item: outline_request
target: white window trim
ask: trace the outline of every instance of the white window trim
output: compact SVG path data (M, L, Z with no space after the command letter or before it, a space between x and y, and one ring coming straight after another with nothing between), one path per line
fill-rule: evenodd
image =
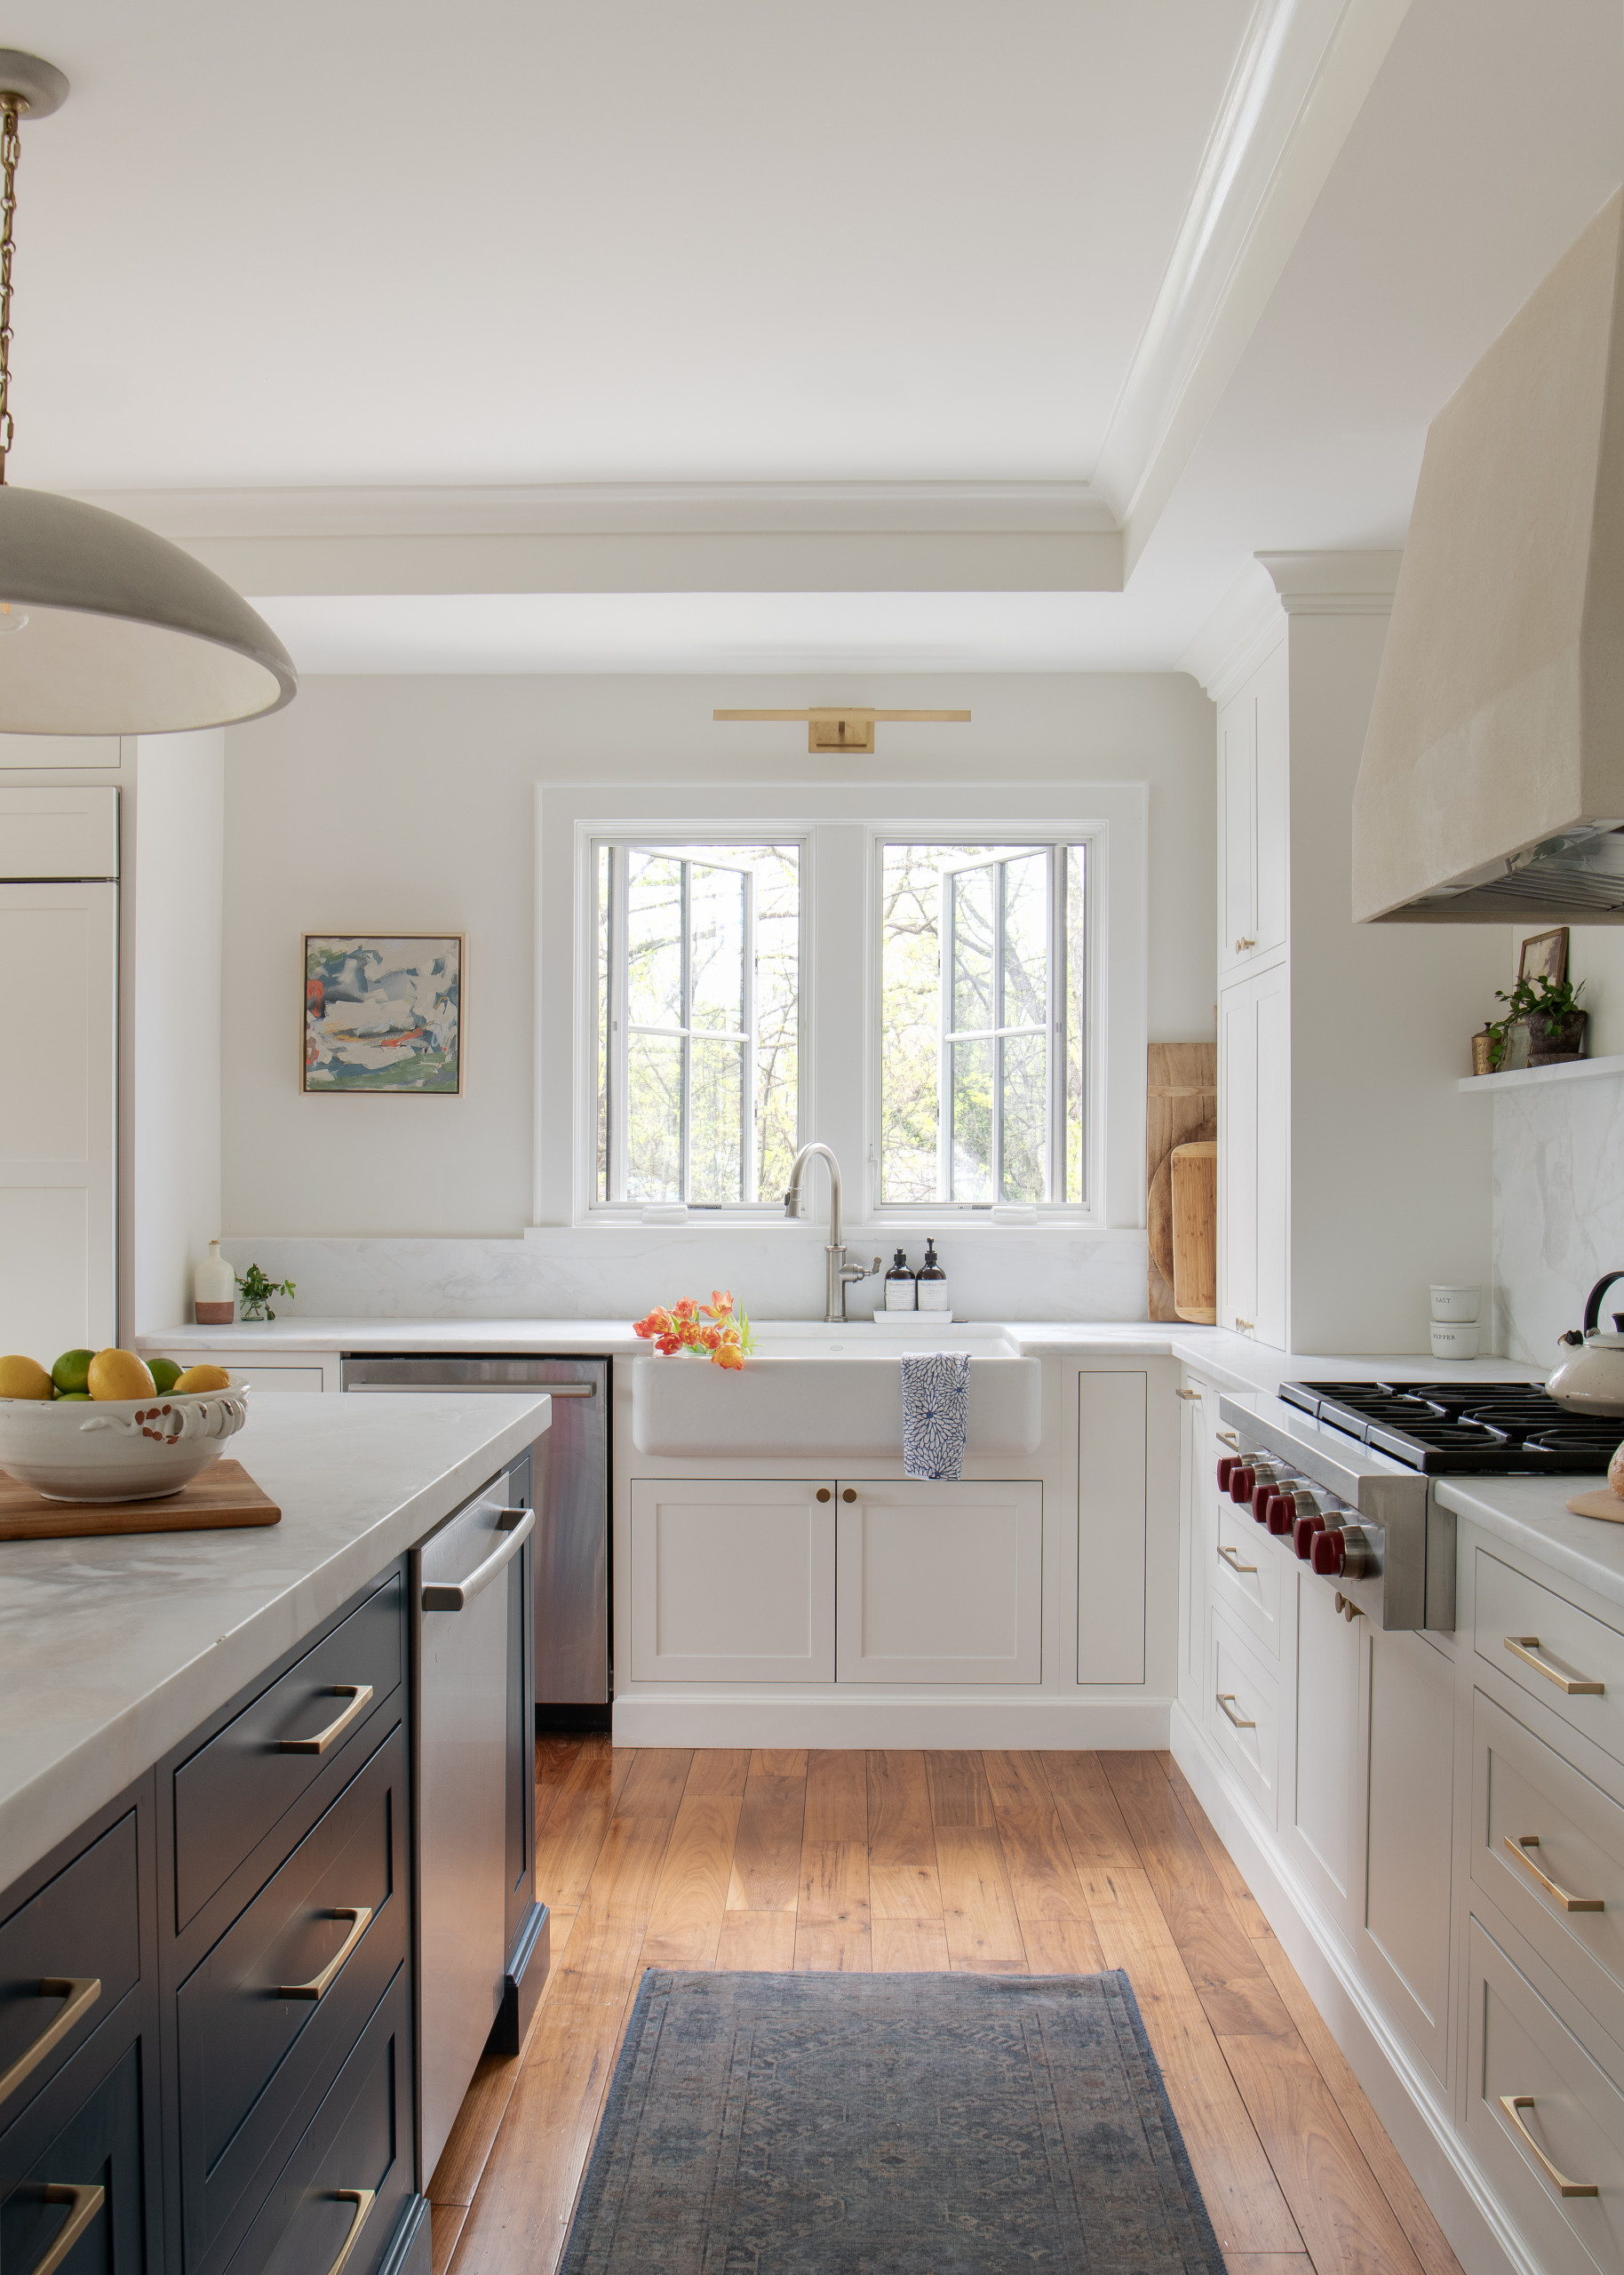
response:
M843 1169L848 1234L920 1222L921 1204L878 1209L870 1148L879 1131L878 1024L871 1010L866 1038L854 1037L841 1005L877 1003L876 865L883 841L1061 841L1089 843L1089 1205L1045 1204L1039 1223L1106 1230L1142 1225L1145 1050L1147 1022L1149 786L1142 783L1079 782L1076 786L783 783L773 786L537 784L536 798L537 861L534 1224L537 1226L641 1225L638 1211L593 1204L595 1148L584 1102L595 1093L595 966L593 839L641 833L699 842L804 840L801 1131L832 1146ZM661 1238L686 1242L721 1225L796 1230L768 1203L661 1227ZM935 1211L956 1234L999 1235L986 1209L950 1204ZM826 1185L815 1177L812 1214L826 1216Z

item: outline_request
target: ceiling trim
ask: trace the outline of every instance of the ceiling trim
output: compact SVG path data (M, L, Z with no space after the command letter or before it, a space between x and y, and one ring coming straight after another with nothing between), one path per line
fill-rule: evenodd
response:
M681 534L1114 534L1118 525L1108 504L1086 482L764 482L174 490L83 493L87 501L122 514L178 540L197 538L259 539Z
M1125 532L1125 574L1131 575L1265 307L1409 6L1411 0L1260 0L1206 152L1156 302L1130 365L1092 476L1091 489L1110 504Z
M1389 615L1403 556L1401 548L1389 550L1261 553L1255 555L1271 581L1286 615Z
M1223 705L1286 635L1286 619L1278 593L1262 567L1255 559L1247 565L1180 656L1176 668L1195 677L1215 705Z

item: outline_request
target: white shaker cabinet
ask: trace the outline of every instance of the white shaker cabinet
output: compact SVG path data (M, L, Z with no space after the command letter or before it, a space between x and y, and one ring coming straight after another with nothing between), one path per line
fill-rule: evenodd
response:
M640 1680L829 1682L835 1675L835 1480L756 1481L735 1480L636 1481L631 1488L632 1677Z
M1282 1348L1287 1342L1287 1285L1290 1211L1290 1056L1288 966L1280 962L1222 990L1219 1009L1219 1107L1218 1323Z
M991 1483L840 1480L838 1490L837 1680L859 1682L1036 1683L1041 1680L1043 1488L1037 1481Z
M1283 635L1280 643L1220 708L1218 719L1220 904L1219 971L1225 978L1282 953L1287 928L1287 651Z

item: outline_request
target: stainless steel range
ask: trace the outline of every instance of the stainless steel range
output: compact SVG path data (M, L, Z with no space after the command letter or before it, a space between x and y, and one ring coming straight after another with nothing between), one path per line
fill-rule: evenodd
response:
M1385 1629L1453 1629L1455 1616L1455 1517L1437 1502L1431 1481L1441 1475L1604 1473L1618 1425L1566 1413L1536 1383L1287 1383L1276 1399L1262 1393L1223 1395L1220 1413L1234 1436L1234 1452L1219 1462L1218 1484L1336 1591L1338 1606L1350 1619L1363 1614Z

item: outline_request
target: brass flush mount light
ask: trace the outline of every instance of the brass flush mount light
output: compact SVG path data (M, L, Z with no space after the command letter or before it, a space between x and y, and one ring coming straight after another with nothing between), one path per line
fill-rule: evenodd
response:
M123 516L52 493L12 486L7 479L14 432L9 395L16 181L22 120L44 118L60 108L69 92L65 75L37 57L0 48L0 733L95 735L179 731L234 722L275 710L291 699L298 685L293 663L272 630L229 586L190 555Z
M880 709L844 705L799 709L714 709L714 721L806 722L808 729L808 752L871 754L875 750L874 729L877 722L968 722L972 714L967 710Z

